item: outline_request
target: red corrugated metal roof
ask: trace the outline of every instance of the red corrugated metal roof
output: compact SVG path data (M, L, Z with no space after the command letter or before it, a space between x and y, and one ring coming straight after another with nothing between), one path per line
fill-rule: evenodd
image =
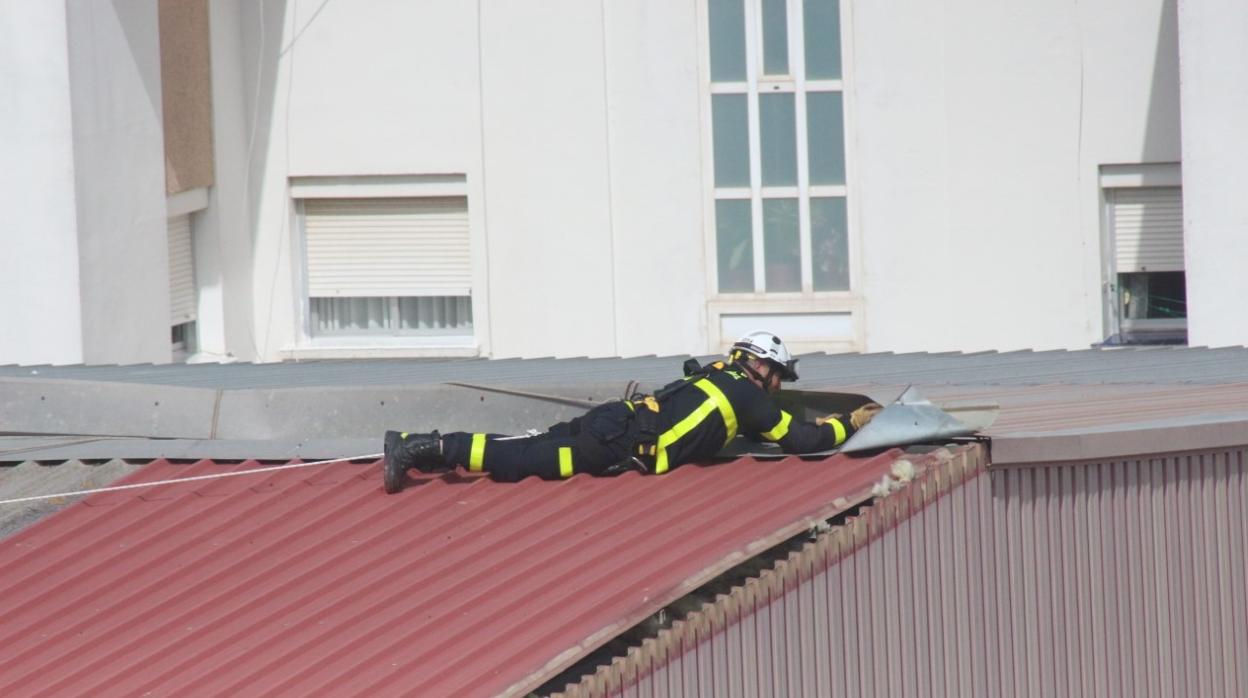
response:
M379 466L347 463L96 495L0 543L0 647L0 695L215 694L491 695L531 689L581 656L723 570L860 500L900 454L892 451L873 458L759 462L750 458L710 467L685 466L663 477L576 478L563 482L526 481L512 485L465 477L424 478L398 496L382 495ZM125 480L139 482L255 467L157 462Z

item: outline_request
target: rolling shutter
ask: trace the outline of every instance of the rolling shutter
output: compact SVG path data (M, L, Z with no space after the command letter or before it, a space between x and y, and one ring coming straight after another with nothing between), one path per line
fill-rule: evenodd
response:
M1114 239L1116 269L1118 273L1175 271L1184 271L1181 187L1145 187L1108 190Z
M308 199L304 202L308 291L310 297L368 297L469 296L471 284L471 261L466 197L423 197L419 198Z
M197 302L195 286L190 214L170 217L167 222L168 243L171 325L179 325L196 319Z

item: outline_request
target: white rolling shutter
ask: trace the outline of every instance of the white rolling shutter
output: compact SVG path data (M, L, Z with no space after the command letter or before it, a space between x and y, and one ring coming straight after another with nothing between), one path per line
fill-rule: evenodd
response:
M471 261L466 197L423 197L419 198L313 199L304 201L308 291L310 297L370 297L469 296L471 284Z
M171 325L179 325L196 319L197 302L195 286L190 214L170 217L167 221Z
M1117 273L1184 271L1181 187L1145 187L1114 189L1108 190L1114 239L1116 269Z

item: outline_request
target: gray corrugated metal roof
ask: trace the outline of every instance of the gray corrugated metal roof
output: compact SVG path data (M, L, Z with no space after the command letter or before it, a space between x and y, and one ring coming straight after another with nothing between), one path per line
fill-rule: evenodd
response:
M336 360L254 364L182 364L114 366L0 366L0 376L87 380L216 388L221 389L424 384L451 381L498 384L572 383L590 380L603 381L636 379L645 382L660 382L678 374L685 356L658 357L649 356L628 358L442 359ZM809 354L801 357L800 369L806 388L850 383L995 384L1206 383L1248 382L1248 349L1241 347L1217 348L1151 347L1106 349L964 353L862 354Z
M25 497L76 491L106 486L115 480L140 468L141 464L112 459L102 463L75 460L52 467L31 461L0 468L0 500L16 499ZM46 515L77 501L80 497L63 498L0 506L0 539L22 529Z

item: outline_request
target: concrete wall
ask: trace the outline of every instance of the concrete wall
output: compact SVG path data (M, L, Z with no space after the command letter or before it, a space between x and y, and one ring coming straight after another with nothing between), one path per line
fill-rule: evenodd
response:
M1177 53L1173 1L1106 0L1091 4L962 2L938 5L918 2L853 4L852 99L858 169L857 202L863 243L868 351L1077 348L1101 340L1100 205L1096 167L1109 163L1172 162L1179 160Z
M155 0L133 0L125 3L67 2L69 70L72 100L79 271L81 299L83 361L90 363L164 362L170 359L168 262L157 6Z
M1248 44L1243 33L1248 24L1248 5L1232 0L1180 0L1179 13L1182 79L1184 215L1190 344L1213 346L1248 344L1248 314L1243 303L1248 294L1248 277L1245 273L1245 262L1248 257L1248 201L1243 194L1243 183L1248 176L1248 78L1242 67L1248 64Z
M0 102L0 203L4 221L0 228L0 364L75 363L82 361L77 225L74 197L74 170L69 68L66 48L65 3L0 2L0 82L7 94Z
M212 93L211 101L213 126L212 153L216 181L208 192L209 206L193 219L197 286L199 291L198 321L199 360L255 359L258 355L254 338L252 288L252 224L248 161L250 103L254 102L254 91L248 91L244 73L255 75L254 64L246 63L242 38L244 23L239 0L212 0L208 6Z

